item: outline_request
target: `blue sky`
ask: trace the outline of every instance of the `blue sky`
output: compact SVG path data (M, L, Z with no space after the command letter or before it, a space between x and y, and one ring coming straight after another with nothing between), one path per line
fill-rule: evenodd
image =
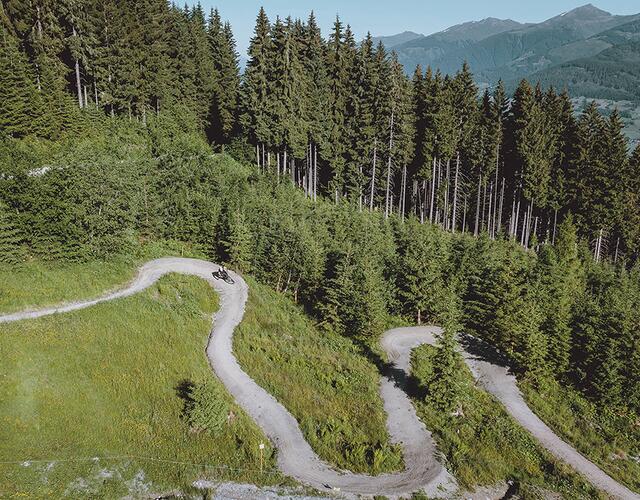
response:
M223 18L231 22L241 54L245 53L254 26L256 14L263 4L270 18L291 16L306 18L310 10L314 10L325 35L338 13L344 22L350 24L357 37L362 38L368 30L374 35L389 35L408 30L426 34L436 32L458 23L490 17L509 18L522 22L539 22L563 12L585 4L589 0L488 0L484 1L470 0L388 0L382 1L360 0L200 0L207 11L213 7L218 7ZM636 0L603 0L593 2L598 8L617 14L630 14L640 12L640 2ZM190 4L197 0L188 0Z

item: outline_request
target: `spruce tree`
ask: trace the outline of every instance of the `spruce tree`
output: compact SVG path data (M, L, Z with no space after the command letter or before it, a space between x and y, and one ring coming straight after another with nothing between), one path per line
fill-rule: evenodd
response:
M460 358L456 337L461 328L460 321L460 311L456 296L452 291L444 300L444 304L440 319L443 330L438 339L436 347L437 351L434 361L433 370L433 375L429 383L429 393L428 398L443 412L449 414L455 410L459 404L460 382L459 384Z
M26 56L20 49L17 40L10 34L6 28L0 25L0 131L11 136L18 137L26 135L33 131L33 122L39 112L39 96L35 87L33 75Z
M239 97L240 80L238 62L238 56L235 49L235 40L229 23L222 24L219 13L216 8L209 17L208 36L216 76L210 108L208 136L211 141L217 144L228 144L237 128L237 109Z
M243 76L241 91L242 98L241 115L242 124L246 131L250 142L256 147L256 154L257 162L261 164L268 162L261 148L269 144L270 132L270 124L268 116L268 104L271 82L268 81L271 47L271 28L269 20L263 8L261 8L257 18L253 37L250 42L248 53L249 57Z
M253 251L253 239L250 227L244 215L241 211L237 210L229 214L227 224L227 235L224 243L230 264L240 272L246 273L251 271L251 266Z
M0 262L14 264L23 260L23 238L17 224L15 213L11 213L7 205L0 201Z

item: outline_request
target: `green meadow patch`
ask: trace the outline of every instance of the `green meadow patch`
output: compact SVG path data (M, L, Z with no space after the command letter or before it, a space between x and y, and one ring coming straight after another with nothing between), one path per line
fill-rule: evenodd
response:
M293 301L248 278L249 298L243 321L236 332L234 340L234 350L242 367L296 417L307 440L320 457L339 467L354 471L376 473L399 470L403 467L400 448L389 444L385 423L386 417L378 390L380 376L374 365L361 355L353 342L336 334L320 332Z
M461 361L456 382L460 387L461 415L455 416L441 413L430 401L428 387L433 371L433 361L437 353L436 348L424 344L412 352L412 382L411 393L419 417L432 432L439 449L446 458L448 467L454 474L463 488L472 490L477 486L491 485L512 480L517 496L527 499L547 498L550 492L558 492L566 499L589 498L605 498L568 466L555 460L541 448L532 436L515 422L492 396L477 387L472 374Z
M233 401L212 373L204 352L211 326L211 317L217 306L217 297L207 283L194 277L169 275L143 293L71 313L0 326L0 443L0 462L13 462L0 464L0 496L48 498L68 495L75 498L95 496L106 497L168 491L177 488L188 492L194 480L202 478L246 481L261 484L277 484L286 481L275 469L274 451L260 430ZM268 443L262 474L258 444Z

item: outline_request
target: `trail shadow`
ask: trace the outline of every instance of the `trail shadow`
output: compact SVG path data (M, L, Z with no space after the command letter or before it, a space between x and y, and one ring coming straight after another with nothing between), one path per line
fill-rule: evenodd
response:
M411 374L407 374L404 370L385 360L368 345L364 341L357 339L352 339L361 354L375 365L380 375L385 377L393 382L395 386L404 391L409 397L419 399L424 399L429 393L428 389L418 378Z
M499 351L494 347L488 343L478 338L466 333L460 333L458 336L458 340L461 347L466 352L474 359L481 361L485 361L498 366L506 368L511 372L513 364L507 355Z
M174 387L177 397L181 399L183 403L183 407L181 413L182 418L187 418L194 406L195 402L192 396L193 390L195 387L195 383L188 379L183 379Z

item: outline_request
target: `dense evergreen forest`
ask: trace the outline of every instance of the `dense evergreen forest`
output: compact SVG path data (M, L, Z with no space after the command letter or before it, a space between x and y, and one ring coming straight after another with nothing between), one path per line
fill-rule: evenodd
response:
M465 64L454 77L419 68L408 78L395 56L367 37L361 44L339 19L324 40L312 13L307 21L270 19L260 10L245 72L240 74L232 31L216 10L207 17L201 7L178 8L163 1L1 1L0 17L0 260L16 262L27 258L92 259L130 251L141 241L164 238L190 242L302 303L323 327L367 340L380 333L392 317L445 323L448 333L463 327L507 352L523 376L537 385L560 383L577 389L616 418L640 410L640 148L630 155L618 113L603 118L594 105L576 117L568 95L522 82L511 99L500 85L481 94ZM454 397L446 381L440 384L444 406ZM453 338L445 335L442 346L453 353Z

